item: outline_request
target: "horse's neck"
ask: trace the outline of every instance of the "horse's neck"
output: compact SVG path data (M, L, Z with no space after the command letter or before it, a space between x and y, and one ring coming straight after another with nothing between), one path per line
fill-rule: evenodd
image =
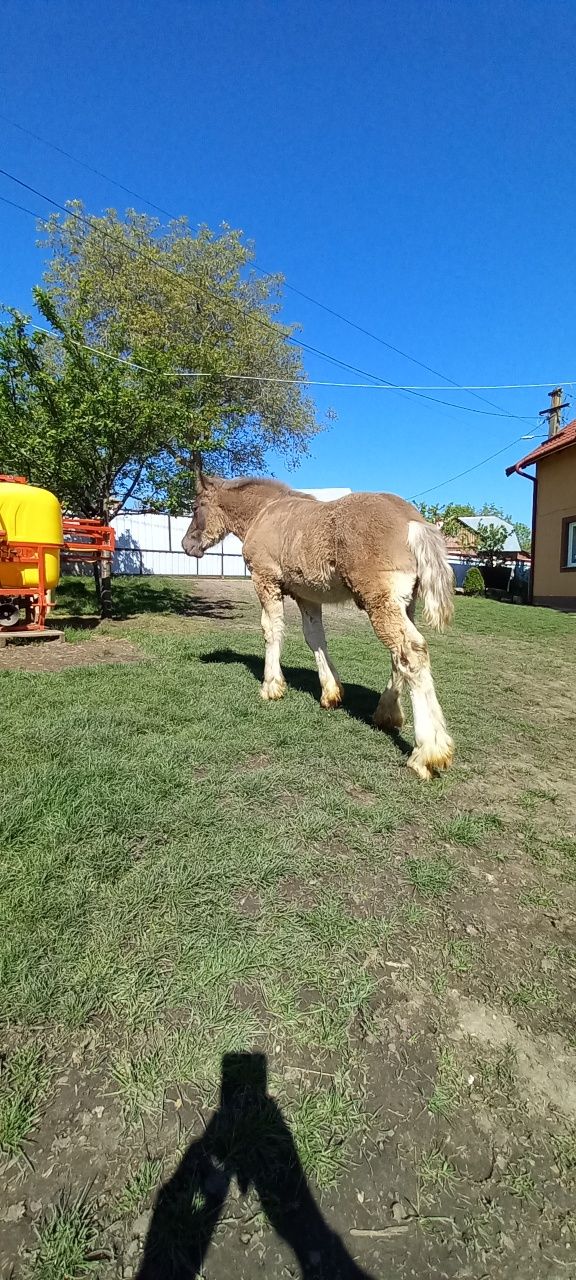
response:
M243 540L250 525L258 513L271 501L283 492L281 486L253 484L248 483L239 487L227 486L225 482L218 491L218 501L225 517L228 531Z

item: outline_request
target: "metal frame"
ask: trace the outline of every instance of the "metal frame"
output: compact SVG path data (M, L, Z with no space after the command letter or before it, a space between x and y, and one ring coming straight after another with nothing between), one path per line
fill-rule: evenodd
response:
M79 519L64 517L63 522L63 543L56 543L8 540L4 531L0 530L0 562L18 565L22 568L36 568L38 575L38 583L30 587L0 587L0 598L15 599L25 610L26 620L23 626L11 627L0 625L0 635L7 634L37 633L45 630L47 616L54 603L46 586L46 553L59 553L62 560L81 560L89 564L97 563L104 557L113 553L115 545L115 530L98 519Z

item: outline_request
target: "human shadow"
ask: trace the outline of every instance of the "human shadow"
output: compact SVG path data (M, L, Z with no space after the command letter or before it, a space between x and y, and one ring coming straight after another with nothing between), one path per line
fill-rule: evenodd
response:
M277 1103L267 1092L266 1056L260 1053L230 1053L222 1058L220 1105L201 1137L190 1145L172 1178L161 1187L156 1202L136 1280L192 1280L202 1274L203 1263L219 1220L232 1179L236 1178L242 1195L254 1188L270 1225L290 1247L300 1267L301 1280L374 1280L352 1258L339 1236L328 1226L310 1191L290 1130Z
M376 732L383 732L373 725L373 715L381 692L365 686L344 681L345 694L344 701L338 710L372 729ZM200 661L206 664L219 664L230 665L243 664L259 682L263 677L263 660L252 654L241 653L229 649L213 651L200 656ZM282 669L289 687L294 688L320 702L321 692L317 672L310 669L282 664ZM413 747L398 730L386 731L406 757L412 753Z

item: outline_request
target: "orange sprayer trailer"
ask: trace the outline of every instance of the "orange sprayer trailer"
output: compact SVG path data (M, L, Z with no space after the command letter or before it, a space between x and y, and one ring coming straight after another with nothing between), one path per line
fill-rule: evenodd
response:
M96 519L75 519L64 517L58 499L48 490L31 485L22 477L0 475L0 635L37 633L45 629L47 614L53 604L52 595L59 583L62 560L93 563L114 551L115 537L113 528Z

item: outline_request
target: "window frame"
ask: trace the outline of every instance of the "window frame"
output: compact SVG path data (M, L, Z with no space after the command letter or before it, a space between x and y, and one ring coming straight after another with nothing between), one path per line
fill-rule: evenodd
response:
M561 572L576 572L576 515L565 517L562 521L561 548L561 557L560 568ZM571 540L575 558L573 562L568 561Z

